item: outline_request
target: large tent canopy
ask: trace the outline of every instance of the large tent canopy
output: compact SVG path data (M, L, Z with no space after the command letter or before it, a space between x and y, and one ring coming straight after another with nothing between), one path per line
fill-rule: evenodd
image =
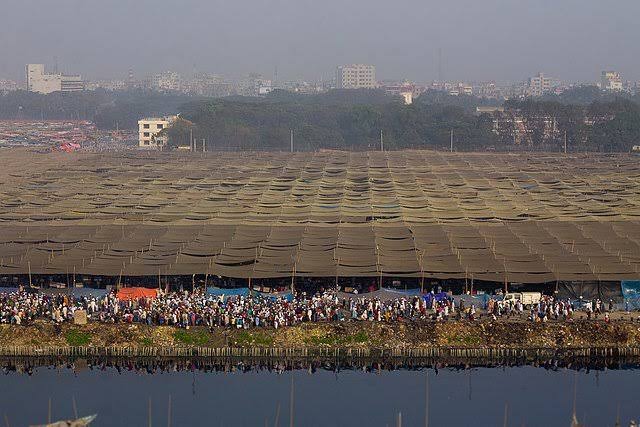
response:
M238 153L177 154L173 153L40 153L24 150L0 150L5 167L0 173L0 274L64 274L144 276L206 274L240 278L393 276L540 283L552 281L634 280L640 278L640 168L636 158L626 155L468 154L409 151L394 152Z

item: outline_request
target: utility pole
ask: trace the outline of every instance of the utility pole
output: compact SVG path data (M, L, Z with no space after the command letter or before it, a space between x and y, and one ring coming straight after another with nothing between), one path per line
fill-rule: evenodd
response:
M453 152L453 145L454 137L454 133L453 128L450 132L450 152Z
M383 132L384 131L380 130L380 147L381 151L384 151L384 145L383 136Z
M193 129L190 129L190 151L194 152L193 132Z
M205 139L203 137L202 142L202 152L205 153L206 151Z
M292 154L294 151L294 133L292 128L290 131L290 150Z
M564 136L564 153L566 156L567 152L567 132L565 129Z

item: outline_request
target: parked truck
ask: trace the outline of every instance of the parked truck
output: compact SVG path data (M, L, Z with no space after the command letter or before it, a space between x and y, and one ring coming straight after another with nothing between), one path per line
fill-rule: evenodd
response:
M506 302L512 301L513 302L520 301L527 310L541 301L542 295L540 292L517 292L515 293L507 293L504 297L503 301Z

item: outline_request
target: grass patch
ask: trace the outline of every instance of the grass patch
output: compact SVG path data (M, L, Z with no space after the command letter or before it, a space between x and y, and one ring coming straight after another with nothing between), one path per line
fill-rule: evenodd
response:
M140 341L140 345L148 347L153 346L153 339L149 337L143 337Z
M235 336L236 345L241 346L259 345L262 346L271 346L274 341L273 337L266 333L257 331L253 332L245 331L241 331Z
M367 333L363 331L361 331L353 335L347 337L351 343L358 343L360 344L365 343L369 341L369 337Z
M369 337L366 332L360 331L355 334L351 335L344 336L340 335L335 335L313 336L306 338L305 341L308 344L319 346L348 346L356 344L363 344L369 342Z
M76 330L70 330L65 334L65 338L69 346L85 346L89 344L91 339L90 333Z
M460 335L448 336L446 340L448 344L453 345L463 345L468 346L481 345L481 338L473 335L468 334L466 335Z
M183 344L195 346L202 346L206 345L209 341L209 335L207 331L201 330L193 330L189 331L184 329L178 329L173 333L173 337L175 341Z
M309 344L316 345L325 345L330 346L335 345L337 341L336 337L335 337L331 335L326 335L324 336L313 336L305 338L305 342Z

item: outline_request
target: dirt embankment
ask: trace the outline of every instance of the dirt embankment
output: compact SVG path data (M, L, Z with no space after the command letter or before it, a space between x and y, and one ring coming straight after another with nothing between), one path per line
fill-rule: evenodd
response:
M245 330L216 328L210 331L206 328L183 329L141 325L113 325L94 323L86 325L54 325L48 322L41 322L28 326L0 325L0 347L23 346L47 347L84 346L104 347L108 346L181 347L229 347L330 348L427 348L431 347L450 348L565 348L588 347L640 347L640 322L616 321L608 324L601 321L591 321L532 323L517 321L478 322L452 321L440 323L396 323L392 324L363 322L343 323L309 323L277 330L257 328Z

